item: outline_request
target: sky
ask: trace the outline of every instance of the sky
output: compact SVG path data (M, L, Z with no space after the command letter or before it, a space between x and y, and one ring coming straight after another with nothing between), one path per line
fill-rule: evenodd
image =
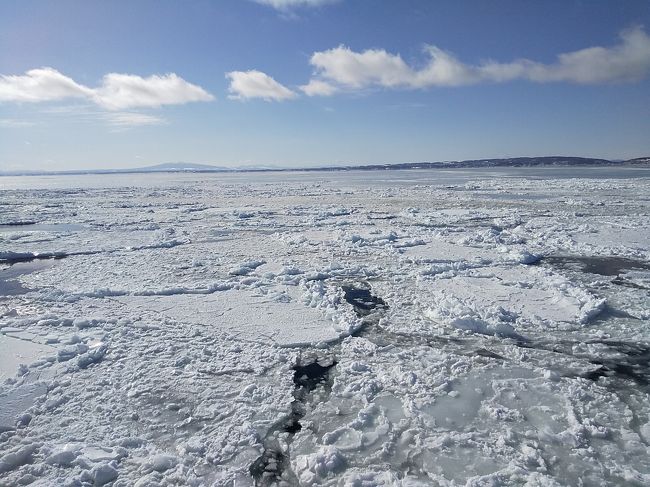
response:
M170 162L189 162L231 167L252 166L302 167L328 165L438 161L504 157L558 155L623 159L650 155L650 3L646 0L493 0L489 1L431 0L113 0L7 0L0 2L0 170L66 170L137 167Z

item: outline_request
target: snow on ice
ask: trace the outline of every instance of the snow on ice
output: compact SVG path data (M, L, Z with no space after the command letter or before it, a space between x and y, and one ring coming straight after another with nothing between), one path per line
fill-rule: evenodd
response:
M29 187L29 177L0 193L0 485L216 486L277 485L650 485L650 180L647 175L600 172L592 179L588 170L548 169L546 176L528 179L521 170L493 169L489 171L394 171L187 176L170 174L150 182L146 176L111 176L103 186L85 176L62 176L49 187Z

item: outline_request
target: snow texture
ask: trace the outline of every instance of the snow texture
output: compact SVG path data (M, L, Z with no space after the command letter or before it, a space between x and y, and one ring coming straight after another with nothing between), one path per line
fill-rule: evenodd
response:
M538 168L530 179L524 169L493 168L489 170L337 172L195 175L189 174L82 176L5 178L0 200L0 485L124 486L373 485L650 485L650 172L603 169Z

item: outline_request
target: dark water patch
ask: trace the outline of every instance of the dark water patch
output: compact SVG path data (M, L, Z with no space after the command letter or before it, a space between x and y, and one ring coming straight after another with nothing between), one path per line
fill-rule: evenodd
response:
M296 389L307 392L311 392L319 385L327 381L330 370L338 363L331 359L321 360L321 364L317 361L309 363L305 365L296 365L294 368L294 375L293 379Z
M265 444L265 448L263 454L258 458L253 463L249 468L249 472L255 481L255 485L262 486L270 486L279 484L282 480L282 476L288 464L288 457L283 453L278 441L274 440L270 445Z
M474 351L473 354L479 356L501 360L505 360L505 357L502 356L496 353L486 349L482 348Z
M617 362L613 360L592 360L591 363L595 365L601 365L598 369L589 372L583 375L584 378L597 382L602 377L617 377L631 380L642 386L648 386L650 383L650 372L648 369L648 361L650 357L646 357L643 364L635 361Z
M0 264L5 264L13 266L22 263L30 263L34 261L48 261L59 260L69 256L66 254L61 253L53 254L47 253L35 254L29 253L21 254L23 253L18 253L4 258L0 258ZM79 253L75 255L82 255L82 253Z
M590 321L594 324L605 322L609 320L616 319L629 319L638 320L638 318L626 312L626 311L614 308L607 304L606 303L601 312Z
M549 256L542 259L542 262L548 263L549 265L563 269L576 269L586 273L608 276L617 276L627 270L650 270L650 263L639 260L627 258L611 256L604 257L582 256Z
M612 280L611 282L616 285L635 289L646 290L650 290L650 288L647 287L634 282L624 278L622 278L619 276Z
M399 346L404 347L422 346L439 349L451 346L456 346L463 350L467 348L466 339L448 336L426 335L388 330L384 326L376 325L371 327L363 327L352 335L365 338L379 347ZM455 350L449 350L451 353Z
M368 316L376 310L384 310L388 309L388 306L383 299L373 295L369 287L357 287L350 285L344 285L342 288L344 292L344 297L345 301L352 305L357 316L361 317Z
M527 343L516 343L516 345L524 348L542 350L567 355L584 360L599 367L579 376L590 380L597 381L602 377L608 377L617 378L628 381L632 381L641 386L650 386L650 344L639 342L631 342L612 340L589 340L583 342L564 340L550 343L537 342L531 341ZM580 345L603 345L602 351L582 351ZM612 387L621 386L613 383Z
M595 343L602 344L610 348L623 355L630 357L639 357L644 358L650 363L650 344L638 342L628 342L612 340L593 340L586 343Z
M294 366L294 373L293 380L295 388L294 393L294 400L291 405L292 411L282 427L283 431L294 434L302 429L300 421L306 413L305 404L308 400L308 396L320 386L323 385L326 392L329 392L330 386L330 372L332 368L336 366L337 362L331 359L321 359L321 364L317 361L308 363L304 365L298 365Z
M288 433L287 444L291 442L294 435L302 429L301 420L307 412L307 404L314 399L313 395L321 386L327 395L331 387L331 372L338 363L331 357L322 355L310 354L306 357L301 357L298 362L293 368L294 398L291 404L291 412L270 428L263 442L264 449L262 455L256 459L249 468L249 472L258 486L270 486L285 482L292 484L297 483L295 476L290 470L289 456L282 447L278 437L279 433Z
M526 342L514 342L515 345L523 348L536 349L574 356L581 357L586 355L579 351L575 351L577 346L584 345L603 345L606 351L615 353L626 356L633 357L648 356L650 359L650 344L639 342L629 342L614 340L603 339L601 340L588 340L584 341L560 340L549 342L530 340Z
M397 218L397 216L392 214L385 214L374 212L372 213L367 215L367 219L370 220L392 220Z
M0 223L0 231L5 228L10 227L19 227L23 226L34 225L38 223L35 221L28 220L26 221L13 221L2 223Z

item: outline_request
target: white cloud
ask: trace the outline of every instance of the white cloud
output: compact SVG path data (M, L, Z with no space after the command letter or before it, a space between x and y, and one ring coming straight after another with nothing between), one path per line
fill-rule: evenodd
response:
M160 76L156 75L145 78L134 75L111 73L104 76L102 86L95 90L93 99L102 106L111 110L118 110L145 107L159 107L163 105L173 105L201 101L210 101L215 98L199 86L191 84L173 73Z
M317 74L324 78L345 86L353 88L360 88L374 84L389 87L407 84L413 75L412 71L399 55L390 54L383 50L372 49L357 53L344 46L339 47L325 51L314 53L309 61L316 68Z
M309 96L329 96L335 93L339 89L331 84L321 80L316 79L312 79L305 85L300 86L299 89Z
M305 86L316 85L320 82L325 82L334 88L338 86L342 89L361 89L374 86L389 88L423 88L433 86L456 86L478 82L482 79L476 68L463 64L448 53L434 46L428 46L424 49L428 56L428 62L422 69L416 69L408 65L399 54L392 54L382 49L371 49L360 52L356 52L345 46L341 46L329 50L314 53L309 61L316 69L316 76ZM329 95L337 90L312 90L313 95Z
M276 10L285 11L289 10L293 8L304 7L317 7L326 4L335 2L339 0L253 0L257 3L275 8Z
M449 53L442 50L434 46L426 46L425 50L430 58L428 63L423 69L413 72L412 79L409 80L409 84L413 87L418 88L423 88L431 86L457 86L475 83L481 80L474 67L462 63Z
M23 102L37 102L55 100L67 98L84 98L92 95L92 90L76 82L52 68L46 67L27 71L24 75L0 75L0 102L8 101Z
M105 75L101 85L95 89L79 84L51 67L28 70L24 75L0 75L0 102L40 102L60 100L71 98L82 98L87 99L109 110L120 110L144 107L159 107L163 105L172 105L198 101L210 101L215 98L202 88L190 83L173 73L162 75L155 75L145 78L134 75L111 73Z
M243 100L255 98L261 98L267 101L281 101L291 99L297 97L296 93L276 81L271 77L264 73L256 70L248 71L233 71L226 74L226 76L230 81L229 91L231 94L229 98Z
M644 78L650 70L650 38L640 26L623 31L620 35L621 41L618 45L610 47L591 47L567 53L560 54L556 63L547 65L526 60L521 60L506 64L494 63L487 63L481 66L481 71L484 76L497 80L521 77L535 82L554 82L565 81L586 84L637 81Z
M635 81L644 78L650 71L650 38L640 26L622 32L620 44L610 47L592 47L558 55L556 63L545 64L523 59L507 63L488 61L477 65L465 64L451 54L433 46L424 47L428 58L424 67L418 69L408 65L399 54L392 54L382 49L372 49L356 52L344 46L314 53L309 61L315 68L315 77L302 89L309 95L331 95L338 89L361 89L375 86L387 88L424 88L438 86L456 86L488 82L503 82L520 79L543 83L548 82L568 82L586 84Z
M103 114L104 119L111 126L124 128L137 126L158 125L162 125L168 122L163 118L152 115L134 112L112 112Z

